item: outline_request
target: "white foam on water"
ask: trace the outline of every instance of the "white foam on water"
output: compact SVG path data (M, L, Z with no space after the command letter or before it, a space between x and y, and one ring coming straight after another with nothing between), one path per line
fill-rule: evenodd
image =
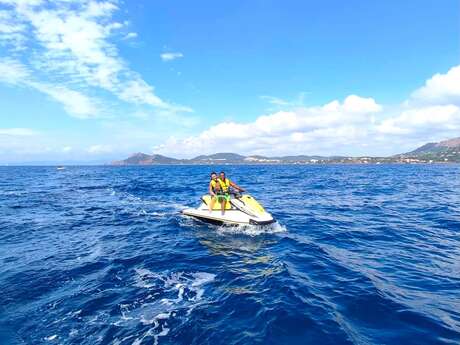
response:
M169 207L170 208L181 211L182 210L187 208L188 206L178 203L168 203Z
M158 280L163 281L163 277L147 269L140 268L140 269L136 268L135 270L136 274L135 279L136 282L135 286L143 288L150 288L156 286L153 281Z
M58 335L56 334L49 336L44 338L44 340L48 341L52 341L56 339L57 339Z
M170 329L159 324L159 323L156 319L153 323L153 327L147 330L142 336L135 339L132 344L135 345L141 345L144 339L149 337L153 337L153 344L157 345L159 342L159 337L161 337L166 336L169 332Z
M159 217L163 217L167 215L167 213L165 212L147 212L147 215L155 216Z
M127 315L127 314L129 311L130 304L120 304L119 306L120 308L121 318L123 321L127 321L135 319L132 317Z
M274 234L278 233L287 232L287 228L279 223L277 222L267 225L240 225L234 226L222 225L217 228L217 232L223 234L242 234L250 236L258 236L264 234Z
M192 227L196 225L198 223L192 217L181 214L179 214L178 217L178 222L180 226L185 227Z
M144 334L145 335L141 338L139 343L133 342L133 345L136 344L141 344L142 340L146 337L149 336L154 338L154 342L153 343L154 345L158 345L159 341L159 337L161 337L166 336L169 332L169 328L163 328L160 333L155 334L152 332L156 329L154 328L152 328Z
M166 336L169 332L168 320L172 318L185 317L189 315L196 307L206 302L204 285L211 283L215 279L215 275L207 272L168 272L156 273L144 268L135 268L134 286L153 291L146 296L133 302L119 305L121 316L120 320L114 323L118 326L124 326L131 327L139 323L150 327L147 332L136 338L132 344L141 344L147 338L153 338L153 343L158 345L159 337Z
M129 335L120 339L116 338L115 338L111 345L118 345L126 343L127 340L132 338L136 336L134 335Z
M208 273L204 272L196 272L198 273L194 273L195 280L192 284L192 286L200 286L211 282L215 279L215 275L213 274Z
M163 200L158 200L144 199L138 196L136 196L127 192L116 192L112 189L108 189L112 196L116 196L122 205L126 205L124 211L129 213L133 213L138 216L165 218L165 217L175 215L188 206L179 203L173 202L167 202Z
M166 212L162 212L150 211L152 212L147 211L144 209L140 209L137 215L140 216L151 216L156 217L163 218L168 215L167 214Z
M158 337L162 337L167 335L168 334L170 329L165 327L160 333L156 335L155 340L155 344L158 344Z
M167 320L171 316L171 312L160 312L160 313L151 318L146 318L146 316L145 315L141 315L140 320L141 323L145 325L148 325L158 323L159 320Z

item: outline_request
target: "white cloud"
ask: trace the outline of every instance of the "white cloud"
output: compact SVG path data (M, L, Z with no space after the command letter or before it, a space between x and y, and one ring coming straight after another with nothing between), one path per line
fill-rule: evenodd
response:
M64 153L68 153L72 151L74 149L70 146L64 146L61 151Z
M374 99L370 98L364 98L354 95L349 95L345 100L343 106L343 111L350 113L374 113L382 111L382 106L376 103Z
M328 140L328 144L324 148L330 149L330 146L355 144L368 137L373 120L373 115L381 111L382 107L372 99L351 95L346 98L343 103L334 101L322 106L314 107L305 107L290 111L281 111L258 117L255 121L247 123L225 122L217 124L197 135L181 140L172 138L162 145L155 148L156 151L169 154L180 154L185 152L190 155L204 153L212 153L224 149L241 153L284 154L297 153L318 147L318 141ZM343 152L343 147L338 148Z
M402 152L424 142L458 136L460 132L460 107L453 104L425 105L405 104L386 114L383 107L371 98L365 98L355 95L350 95L341 102L336 100L321 106L301 107L286 111L278 111L258 117L252 122L243 123L233 122L223 122L215 125L197 135L183 139L171 138L164 143L155 147L154 151L166 154L182 156L191 156L204 153L212 153L224 150L247 154L281 155L286 154L322 154L326 155L337 154L347 155L358 154L392 154ZM452 95L451 88L444 88L447 94ZM438 93L439 99L445 99L442 93Z
M38 132L32 129L26 128L0 128L0 135L11 136L17 136L22 137L35 136L39 134Z
M416 101L421 103L436 104L453 104L460 105L460 65L453 67L445 74L436 74L426 81L425 85L417 90L412 95L412 101Z
M402 111L400 115L383 120L377 128L381 133L390 134L401 134L405 135L413 133L431 131L429 132L452 131L456 130L460 132L460 108L454 105L437 105L410 109Z
M165 53L162 53L160 56L163 61L168 62L166 61L171 61L176 59L181 58L184 56L182 53L178 52L169 52Z
M87 5L86 9L86 13L88 17L103 17L108 15L106 14L110 14L118 9L118 7L112 2L108 1L104 2L90 1Z
M113 147L110 145L91 145L87 150L88 153L96 155L103 154L105 154L113 152Z
M61 102L54 89L73 90L81 95L91 88L107 91L122 101L137 105L141 104L173 111L189 111L189 108L169 104L156 95L153 88L137 73L131 70L126 62L120 57L113 39L126 24L115 21L112 16L118 9L118 1L112 0L101 1L89 0L64 0L48 1L0 0L4 4L6 9L0 13L0 40L5 44L11 45L18 44L13 48L20 49L19 45L27 44L28 49L22 54L21 59L34 77L36 83L47 85L44 92ZM77 96L79 105L67 104L66 109L84 118L95 110L81 97ZM10 83L14 82L15 75L2 79ZM129 33L128 36L133 37L136 33Z

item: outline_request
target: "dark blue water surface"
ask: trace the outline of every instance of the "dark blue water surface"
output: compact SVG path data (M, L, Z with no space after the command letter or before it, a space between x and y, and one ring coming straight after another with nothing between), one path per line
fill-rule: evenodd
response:
M59 171L52 167L0 167L0 344L460 344L460 165L401 165L339 166L227 166L228 175L251 192L280 222L267 228L223 228L204 224L180 216L180 209L198 204L199 197L206 191L209 171L219 167L193 166L109 167L72 167Z

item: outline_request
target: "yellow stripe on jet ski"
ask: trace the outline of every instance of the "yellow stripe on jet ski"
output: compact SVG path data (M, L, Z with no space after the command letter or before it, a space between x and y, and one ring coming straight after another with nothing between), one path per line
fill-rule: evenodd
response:
M246 207L250 208L250 210L256 214L260 214L265 213L265 211L263 207L252 197L249 195L242 195L240 199L245 205Z

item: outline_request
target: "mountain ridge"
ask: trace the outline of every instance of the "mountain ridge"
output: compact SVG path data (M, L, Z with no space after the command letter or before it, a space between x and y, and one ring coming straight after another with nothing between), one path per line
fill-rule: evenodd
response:
M460 162L460 137L436 142L431 142L423 145L412 151L387 157L358 156L360 157L347 156L296 155L276 156L250 155L246 156L235 153L226 152L216 153L208 155L200 155L190 159L178 159L156 154L151 155L140 152L136 153L125 159L112 162L111 165L153 165L186 164L295 164L330 163L430 163L453 162Z

